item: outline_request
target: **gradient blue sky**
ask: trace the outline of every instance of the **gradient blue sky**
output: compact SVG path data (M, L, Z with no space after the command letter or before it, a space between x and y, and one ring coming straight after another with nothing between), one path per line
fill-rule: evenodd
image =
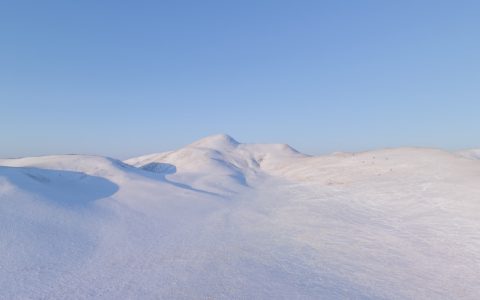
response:
M13 0L0 2L0 157L64 153L85 153L107 155L121 158L176 148L210 134L227 133L244 142L286 142L304 152L316 154L339 150L354 151L393 146L424 146L451 149L479 147L480 103L480 2L476 1L180 1L72 1L31 1Z

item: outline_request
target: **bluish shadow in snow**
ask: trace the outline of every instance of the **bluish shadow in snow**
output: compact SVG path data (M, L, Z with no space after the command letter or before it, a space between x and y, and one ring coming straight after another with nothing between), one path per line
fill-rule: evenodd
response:
M153 162L141 167L140 169L150 172L149 176L166 182L180 188L185 189L192 191L210 195L218 197L222 197L222 195L215 193L195 188L186 184L180 183L167 179L165 175L169 175L176 174L177 170L176 166L171 164L165 163L159 163Z
M55 170L27 167L2 167L0 169L0 176L5 176L7 180L20 189L27 192L40 196L40 199L64 206L84 206L97 200L111 196L117 192L119 188L116 184L104 178L96 176L88 175L82 172Z
M164 175L174 174L178 171L177 170L176 166L166 163L157 163L153 162L155 163L150 163L141 167L141 169L148 171L153 172Z
M232 170L232 174L228 175L226 175L237 183L244 186L248 186L247 181L244 174L242 173L241 169L234 165L228 162L219 159L213 158L211 160L215 161L231 170Z

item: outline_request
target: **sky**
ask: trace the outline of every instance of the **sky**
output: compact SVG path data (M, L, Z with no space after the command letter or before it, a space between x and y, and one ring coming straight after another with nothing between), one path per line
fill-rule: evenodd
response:
M308 154L321 154L336 151L360 151L377 148L405 146L437 147L451 150L479 147L480 107L480 1L367 1L261 1L207 1L123 1L119 0L49 1L0 0L0 157L11 157L71 153L94 154L122 158L174 149L211 134L226 133L242 142L287 143Z

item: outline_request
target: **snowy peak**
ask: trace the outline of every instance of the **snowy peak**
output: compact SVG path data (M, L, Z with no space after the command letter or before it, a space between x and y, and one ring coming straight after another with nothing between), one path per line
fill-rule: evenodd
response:
M278 153L289 154L301 154L295 149L287 144L247 144L239 142L228 134L219 134L206 137L188 145L187 147L205 148L220 151L227 150L231 150L238 147L242 147L251 151L270 152L280 154Z
M230 136L226 134L216 134L218 135L214 135L206 137L195 142L189 145L190 146L196 147L207 148L218 150L230 149L235 147L239 145L240 143Z

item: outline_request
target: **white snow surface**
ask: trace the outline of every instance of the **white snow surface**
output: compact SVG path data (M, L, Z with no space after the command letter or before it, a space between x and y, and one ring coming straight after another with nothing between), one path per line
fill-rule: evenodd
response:
M456 153L433 149L415 148L384 149L360 153L338 153L322 156L307 156L286 145L258 144L243 144L226 135L216 135L201 140L175 151L148 155L121 162L110 158L80 155L64 155L0 160L0 299L478 299L480 292L480 152L473 150Z

